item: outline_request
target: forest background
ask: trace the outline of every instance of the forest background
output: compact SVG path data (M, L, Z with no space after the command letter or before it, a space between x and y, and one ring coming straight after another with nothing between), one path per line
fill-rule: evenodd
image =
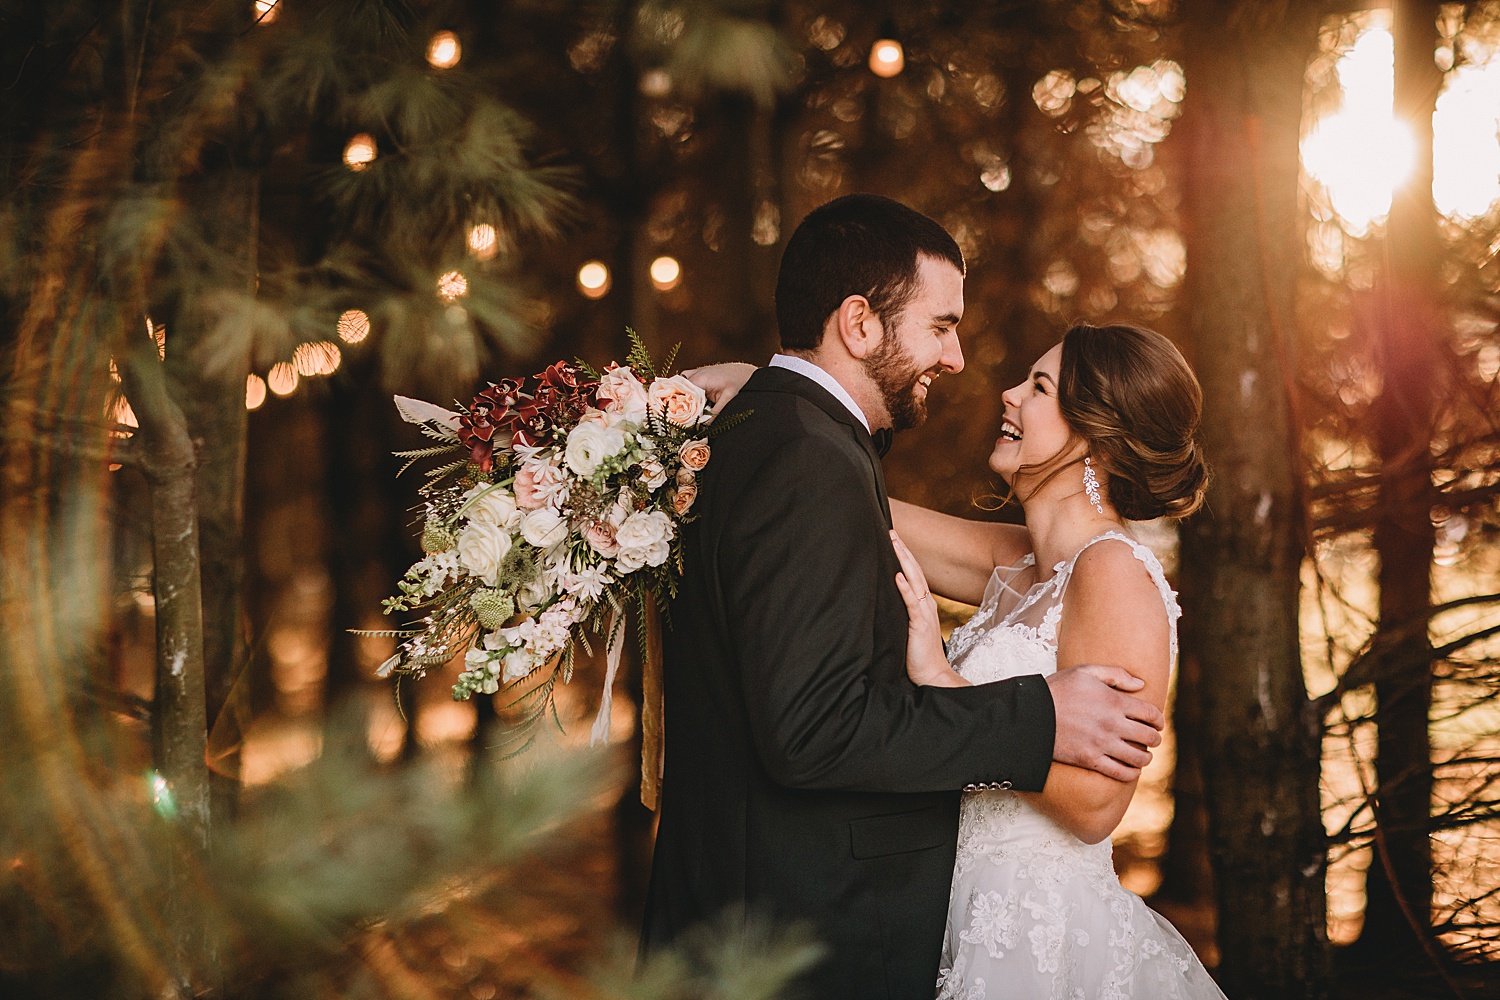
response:
M31 996L772 996L816 948L790 928L766 928L762 949L705 938L630 977L630 943L648 864L652 822L631 781L637 675L616 702L613 750L583 751L603 672L592 663L560 695L563 749L499 761L503 705L452 703L440 678L396 691L372 675L390 649L346 630L383 627L379 602L417 551L409 514L417 489L389 453L419 443L390 406L393 391L445 402L557 358L623 358L627 324L659 351L681 341L683 363L765 359L776 346L770 296L781 245L806 211L846 191L878 191L937 217L969 259L964 375L942 383L928 425L901 438L886 464L893 494L968 516L1015 517L974 506L997 486L983 470L1006 387L1076 319L1144 322L1174 337L1205 385L1204 437L1215 476L1207 511L1182 528L1142 527L1171 565L1186 610L1172 734L1115 840L1123 879L1181 925L1232 997L1500 996L1496 682L1500 624L1500 4L1125 0L891 4L754 0L643 2L0 0L0 495L0 786L0 987Z

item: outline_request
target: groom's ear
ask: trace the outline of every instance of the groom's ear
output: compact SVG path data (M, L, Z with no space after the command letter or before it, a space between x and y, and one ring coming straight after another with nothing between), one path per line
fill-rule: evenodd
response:
M863 295L851 295L844 300L830 318L833 330L829 331L837 337L849 355L862 361L877 347L883 335L883 326Z

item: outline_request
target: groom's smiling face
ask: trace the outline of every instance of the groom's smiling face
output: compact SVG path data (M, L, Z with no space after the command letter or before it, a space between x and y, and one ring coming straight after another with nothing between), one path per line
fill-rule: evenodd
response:
M963 313L963 274L948 261L924 255L918 258L917 286L903 309L885 326L880 343L863 361L866 371L880 393L893 429L901 430L920 425L926 418L928 392L933 381L944 372L958 373L965 365L956 329Z

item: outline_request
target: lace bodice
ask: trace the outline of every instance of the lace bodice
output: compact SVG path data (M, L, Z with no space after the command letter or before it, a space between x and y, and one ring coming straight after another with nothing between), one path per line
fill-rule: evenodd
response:
M1087 845L1014 792L993 790L966 794L962 801L955 873L938 995L941 1000L982 1000L988 995L1058 998L1222 998L1188 946L1165 921L1121 887L1113 867L1110 841ZM1029 554L1020 565L995 570L977 613L951 636L948 652L955 669L976 685L1027 674L1051 675L1057 668L1058 633L1067 587L1079 557L1090 546L1112 540L1128 545L1157 586L1168 614L1171 656L1176 659L1178 604L1155 554L1125 533L1113 530L1091 540L1071 558L1055 565L1049 578L1038 581L1034 560Z

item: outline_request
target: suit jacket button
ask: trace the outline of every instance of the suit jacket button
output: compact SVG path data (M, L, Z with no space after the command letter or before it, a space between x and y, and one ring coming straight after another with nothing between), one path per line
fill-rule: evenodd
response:
M1013 787L1011 780L1003 780L996 786L1001 790L1009 790Z

